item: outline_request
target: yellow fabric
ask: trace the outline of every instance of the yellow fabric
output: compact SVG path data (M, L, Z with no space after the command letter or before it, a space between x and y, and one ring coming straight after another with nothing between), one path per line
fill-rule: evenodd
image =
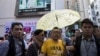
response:
M47 56L62 56L64 49L63 41L61 40L60 40L57 42L55 42L51 39L47 39L43 44L41 50L42 53L47 54Z

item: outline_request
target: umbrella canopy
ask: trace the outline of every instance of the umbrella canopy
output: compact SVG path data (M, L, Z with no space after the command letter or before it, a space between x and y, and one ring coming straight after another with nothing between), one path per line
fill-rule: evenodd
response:
M66 9L62 10L58 10L52 11L49 13L45 15L37 22L37 26L36 27L37 29L50 30L54 27L57 27L62 28L66 26L72 25L73 24L80 19L80 16L78 12L72 10Z

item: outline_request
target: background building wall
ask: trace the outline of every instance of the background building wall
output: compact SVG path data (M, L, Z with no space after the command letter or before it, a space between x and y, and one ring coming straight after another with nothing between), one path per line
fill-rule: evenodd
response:
M94 5L95 8L96 20L98 26L100 26L100 0L96 0L94 1L95 7Z
M79 11L81 15L81 17L82 19L87 18L89 17L88 12L89 0L78 0L79 5L80 7L79 6Z
M66 6L65 7L69 9L72 9L78 11L80 14L82 19L87 18L89 17L88 12L88 7L90 3L89 0L65 0L66 4ZM66 2L69 1L69 4ZM69 7L70 8L68 8L68 7Z
M0 0L0 36L3 36L5 33L5 25L7 22L16 21L29 21L27 20L31 21L34 20L32 21L37 20L37 21L42 17L30 17L24 18L26 17L21 18L17 18L14 16L15 12L16 2L16 0ZM64 9L64 0L58 0L60 1L56 0L53 0L51 1L55 1L55 3L53 2L52 6L52 10L57 9Z
M30 17L24 18L26 17L21 18L17 18L14 16L15 12L16 0L0 0L0 36L3 36L4 34L5 28L4 28L6 23L8 22L15 21L29 21L27 20L31 21L34 20L32 21L37 20L37 21L42 17ZM80 14L82 19L89 17L88 14L88 10L89 0L68 0L69 2L69 9L78 9L78 10ZM53 1L51 7L52 5L51 9L52 8L51 10L60 9L66 9L64 8L68 5L64 5L67 3L65 1L67 0L58 0L60 1L56 0L51 0ZM75 5L75 6L74 7L74 5Z
M93 18L91 18L96 25L100 26L100 0L93 0L91 4L90 5L90 9L92 10L88 10L92 12L88 14Z

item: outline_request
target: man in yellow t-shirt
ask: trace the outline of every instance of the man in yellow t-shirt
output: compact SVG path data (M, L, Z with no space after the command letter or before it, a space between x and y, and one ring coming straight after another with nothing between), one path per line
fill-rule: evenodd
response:
M50 35L52 36L44 42L41 49L41 53L45 55L43 56L64 56L64 49L65 51L63 40L59 39L61 38L61 30L59 28L55 27L56 28L52 28L54 29L52 30Z

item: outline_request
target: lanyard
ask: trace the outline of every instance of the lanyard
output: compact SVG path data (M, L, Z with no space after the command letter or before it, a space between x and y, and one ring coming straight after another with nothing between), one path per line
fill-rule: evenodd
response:
M88 54L91 44L92 44L91 41L88 41L84 40L83 42L84 44L87 55L88 56ZM89 44L86 43L88 42Z

